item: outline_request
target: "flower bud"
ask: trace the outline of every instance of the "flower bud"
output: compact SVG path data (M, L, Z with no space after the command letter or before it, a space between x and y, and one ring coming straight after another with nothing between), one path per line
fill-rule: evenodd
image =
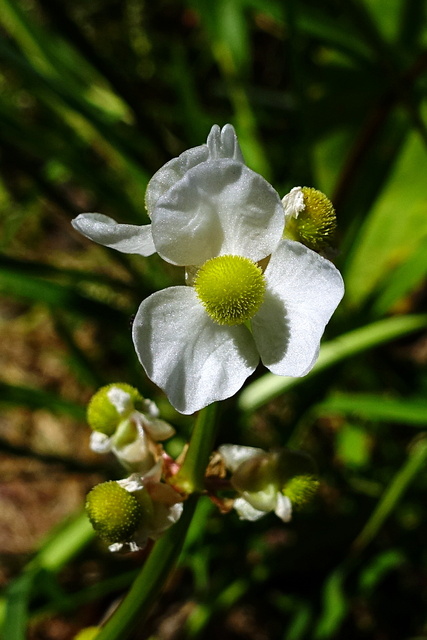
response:
M286 221L284 236L295 240L316 251L328 247L336 231L336 217L334 208L327 196L317 189L306 187L296 187L282 199Z
M144 507L148 508L150 504L144 505L131 493L114 481L109 481L96 485L87 496L85 508L89 519L96 532L109 543L120 543L129 540L139 526L144 515ZM151 502L147 493L146 502Z
M143 398L140 394L137 389L126 383L113 383L99 389L91 399L88 406L87 413L87 421L91 428L108 436L113 435L120 423L136 409L142 408Z
M277 484L276 479L276 466L272 454L263 453L246 460L239 465L233 474L231 480L232 485L238 492L257 492L262 491L268 486L272 484Z

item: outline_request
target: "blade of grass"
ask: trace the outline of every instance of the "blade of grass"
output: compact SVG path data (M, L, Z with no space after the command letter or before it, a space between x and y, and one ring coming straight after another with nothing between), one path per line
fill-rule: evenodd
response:
M393 511L407 489L416 476L425 466L427 458L427 439L423 438L415 442L410 449L408 455L407 459L401 468L395 475L364 527L355 540L352 546L353 553L360 553L374 538L385 521Z
M321 414L326 413L338 413L356 415L367 419L414 425L415 426L427 426L427 401L420 398L410 400L395 398L372 394L339 394L331 397L316 406L315 411Z

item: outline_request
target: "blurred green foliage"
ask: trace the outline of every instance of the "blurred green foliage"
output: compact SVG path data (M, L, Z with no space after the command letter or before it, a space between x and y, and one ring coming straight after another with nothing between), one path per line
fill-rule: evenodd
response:
M180 281L181 274L154 257L145 260L92 245L73 231L69 220L81 211L98 211L124 222L145 223L144 192L149 177L168 159L205 140L212 123L235 125L247 164L269 179L282 196L294 185L314 186L328 193L337 208L339 229L334 261L344 274L347 295L327 329L319 365L312 375L298 381L278 380L259 369L236 403L225 403L219 441L270 447L291 443L310 452L317 461L323 486L316 501L285 527L271 515L256 523L240 522L234 514L223 518L206 499L199 503L177 574L147 626L134 638L197 638L297 640L338 639L405 640L427 638L427 521L425 517L427 394L426 348L427 202L427 148L426 107L427 33L425 0L161 0L157 4L135 0L0 0L0 290L2 297L4 342L8 340L9 321L42 310L63 347L64 385L39 378L23 385L3 367L0 376L0 403L5 407L41 408L83 422L83 404L102 383L126 379L158 402L164 416L175 424L179 435L170 445L177 451L187 436L191 421L175 413L157 389L144 377L133 351L128 325L141 299L157 289ZM82 627L98 623L104 611L133 579L137 560L111 560L79 516L53 533L4 593L0 605L4 640L38 639L38 621L63 614ZM80 571L89 557L99 563L98 580L64 580L64 575ZM167 637L163 622L169 617L175 633ZM0 447L11 454L11 447L0 439ZM90 349L82 335L93 335Z

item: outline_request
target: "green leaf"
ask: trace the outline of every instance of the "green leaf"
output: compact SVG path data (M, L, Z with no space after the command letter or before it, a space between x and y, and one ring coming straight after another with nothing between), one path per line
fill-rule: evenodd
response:
M354 468L358 468L366 466L369 461L370 455L370 440L368 435L365 430L358 426L350 424L345 424L340 427L336 437L336 450L338 458L343 461L346 466Z
M308 380L325 370L338 363L357 354L426 327L427 323L427 315L410 315L398 317L388 318L354 330L322 345L320 351L319 357L311 372L304 377L300 378L283 377L268 373L247 386L241 393L238 400L238 405L241 410L249 412L253 411L267 402L294 387L303 384Z
M394 549L389 549L375 556L362 570L360 574L359 581L360 589L364 596L375 588L382 579L391 571L402 565L405 561L405 557L401 551Z
M348 602L344 590L344 582L347 572L344 568L340 566L329 576L324 585L322 593L323 609L319 620L315 628L314 636L315 640L320 640L324 638L330 638L339 628L348 610Z
M391 269L408 260L427 238L427 195L425 187L425 167L427 163L427 150L416 133L412 133L409 138L385 189L360 231L351 260L344 273L347 299L351 305L360 305L380 282L385 278Z
M385 521L393 511L409 486L416 476L425 466L427 458L427 440L424 438L415 442L408 453L407 459L403 465L394 476L367 522L353 544L353 549L359 552L367 546L377 534L379 530Z
M427 273L427 238L422 240L420 244L410 256L389 273L384 276L376 291L376 297L373 302L373 310L374 314L380 316L390 311L394 305L413 292L421 285Z
M319 413L336 413L346 415L358 416L365 419L421 426L427 426L427 402L424 398L406 399L395 398L373 394L341 394L332 396L316 407Z

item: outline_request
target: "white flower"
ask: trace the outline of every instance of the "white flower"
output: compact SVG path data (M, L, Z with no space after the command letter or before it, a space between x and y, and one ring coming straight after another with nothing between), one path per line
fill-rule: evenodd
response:
M258 477L254 479L254 485L261 485L247 490L240 490L240 496L234 500L234 508L241 519L255 521L272 511L284 522L290 521L292 516L292 505L290 499L281 490L268 468L270 464L270 455L261 449L246 446L226 444L219 447L219 452L223 459L227 469L233 473L237 472L246 463L250 461L254 466L254 475L259 475L259 469L260 465L265 465L265 477L260 482ZM248 487L251 483L251 476L247 480Z
M212 129L205 144L188 150L168 162L158 171L154 175L148 184L145 199L148 214L150 218L158 199L183 177L188 171L199 164L221 158L229 158L243 163L243 157L232 125L227 125L221 130L216 124ZM149 256L156 252L156 248L152 238L151 225L135 225L118 223L108 216L97 213L79 214L72 222L74 228L88 238L100 244L124 253Z
M149 378L164 390L170 401L178 411L188 415L211 403L234 395L261 360L270 371L279 375L299 377L307 374L317 359L320 340L325 327L343 294L343 281L337 269L328 261L299 243L282 239L286 216L278 193L261 177L244 164L233 128L228 124L221 132L217 126L212 129L206 145L189 150L160 169L149 183L146 201L151 218L150 233L155 249L164 260L187 268L192 286L176 286L157 292L142 302L133 323L133 340L139 359ZM89 214L77 218L73 225L90 238L116 248L121 225L114 227L117 233L109 245L102 233L96 234ZM122 239L131 242L126 224ZM135 243L141 229L136 227Z
M110 544L109 549L113 551L125 550L130 551L136 551L143 548L149 538L156 539L179 519L183 510L182 497L170 486L161 482L162 470L162 464L160 460L150 471L144 474L135 473L127 478L117 481L109 481L96 485L87 495L85 507L87 515L95 531Z
M151 469L161 455L163 449L157 443L173 436L175 432L172 426L158 418L159 412L155 403L150 400L142 398L137 391L128 385L117 383L101 388L93 397L89 406L88 419L93 430L91 434L90 443L91 449L97 453L104 454L111 451L128 471L136 471L144 473ZM107 433L102 431L108 425ZM136 400L138 409L134 406Z
M183 510L183 499L170 485L161 482L162 464L160 460L146 475L134 474L116 483L134 496L142 506L143 516L139 525L129 541L112 543L109 547L110 551L136 551L145 547L148 539L157 540L165 531L179 520Z

